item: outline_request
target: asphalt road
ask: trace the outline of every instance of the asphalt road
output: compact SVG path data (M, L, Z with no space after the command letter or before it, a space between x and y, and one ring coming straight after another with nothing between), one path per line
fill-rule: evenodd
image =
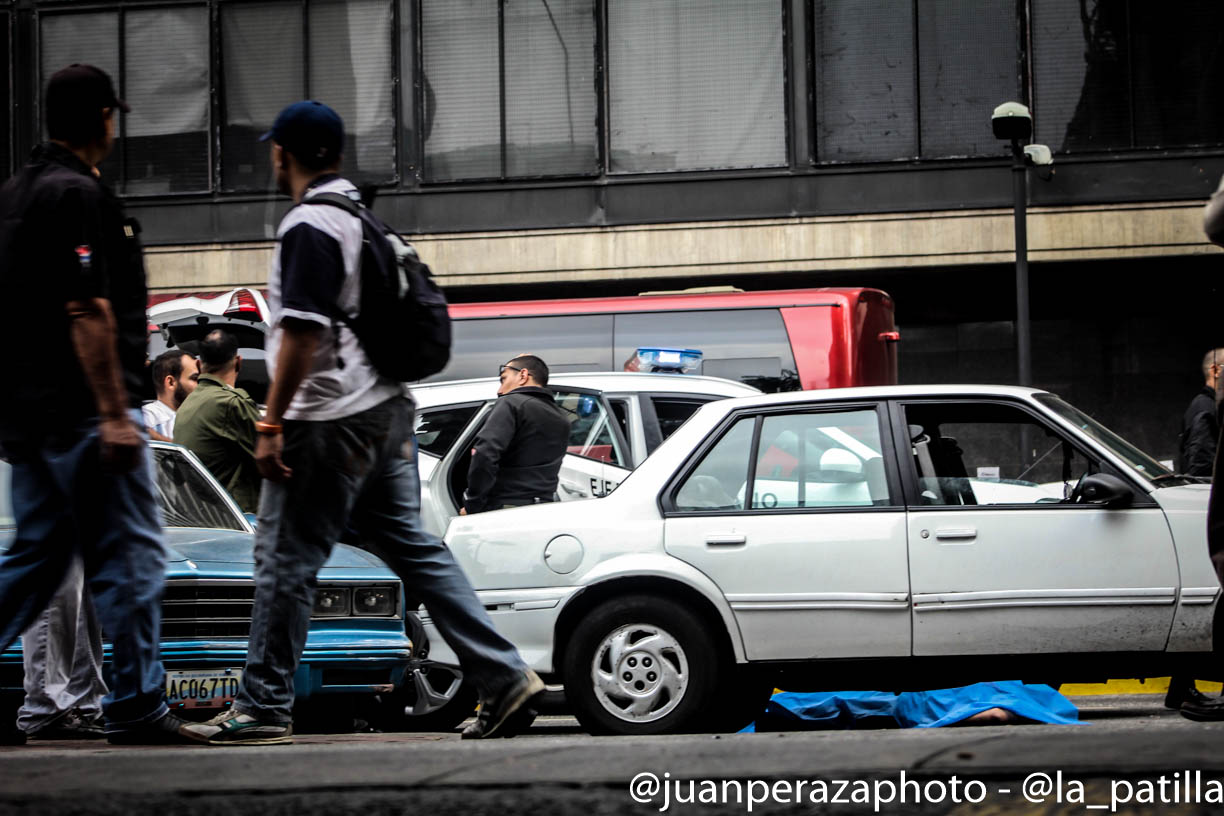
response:
M0 749L0 814L208 814L220 816L436 814L667 813L875 813L971 814L1004 813L1224 813L1224 769L1224 724L1196 724L1162 708L1159 695L1075 698L1086 726L998 726L920 730L596 738L583 734L571 718L545 717L519 739L462 743L456 734L360 734L299 736L294 745L259 747L110 747L89 742L43 743Z

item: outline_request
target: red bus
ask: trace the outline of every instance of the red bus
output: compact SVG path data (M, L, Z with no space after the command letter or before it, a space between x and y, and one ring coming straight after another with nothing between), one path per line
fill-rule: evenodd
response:
M893 301L887 293L869 288L813 288L754 292L689 290L617 297L451 304L454 338L450 365L430 380L451 380L495 375L499 365L518 353L536 353L556 372L621 370L640 348L694 349L702 353L699 373L743 381L769 392L889 384L897 382L897 340Z

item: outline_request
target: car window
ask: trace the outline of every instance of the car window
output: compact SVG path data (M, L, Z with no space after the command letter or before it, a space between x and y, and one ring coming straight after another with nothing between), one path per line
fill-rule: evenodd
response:
M1018 407L998 403L916 403L904 407L920 504L937 506L1042 504L1057 503L1065 499L1080 477L1100 469L1065 437Z
M467 404L420 411L416 416L414 429L419 449L439 457L445 456L478 411L482 403Z
M630 398L610 398L608 400L616 419L621 429L622 434L627 440L632 438L630 430Z
M555 403L564 410L571 421L571 430L567 452L576 455L628 468L627 459L611 426L617 421L608 414L601 399L596 395L578 392L572 392L554 388Z
M684 398L652 396L650 399L658 421L661 438L665 440L688 420L696 410L709 400L698 398Z
M155 486L164 516L163 526L233 530L245 530L243 519L226 499L220 488L212 482L190 461L180 451L168 449L155 449Z
M891 504L882 452L878 415L873 409L839 412L772 415L763 418L751 496L751 509L781 509L823 507L882 506Z
M686 478L676 493L675 506L680 511L743 510L746 483L755 418L745 417L737 421L704 456L696 468Z

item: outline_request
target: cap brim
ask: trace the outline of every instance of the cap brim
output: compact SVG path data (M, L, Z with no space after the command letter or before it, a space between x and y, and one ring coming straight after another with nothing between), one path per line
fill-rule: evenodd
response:
M121 112L125 113L129 113L131 109L129 104L124 101L120 99L116 99L114 104Z
M271 140L273 137L273 131L269 130L258 137L258 141L263 142Z

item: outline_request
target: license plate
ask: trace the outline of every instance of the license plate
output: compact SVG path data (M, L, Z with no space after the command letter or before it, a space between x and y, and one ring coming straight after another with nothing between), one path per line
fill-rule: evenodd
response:
M166 672L166 691L167 703L173 708L222 708L232 703L238 691L242 670L230 668Z

